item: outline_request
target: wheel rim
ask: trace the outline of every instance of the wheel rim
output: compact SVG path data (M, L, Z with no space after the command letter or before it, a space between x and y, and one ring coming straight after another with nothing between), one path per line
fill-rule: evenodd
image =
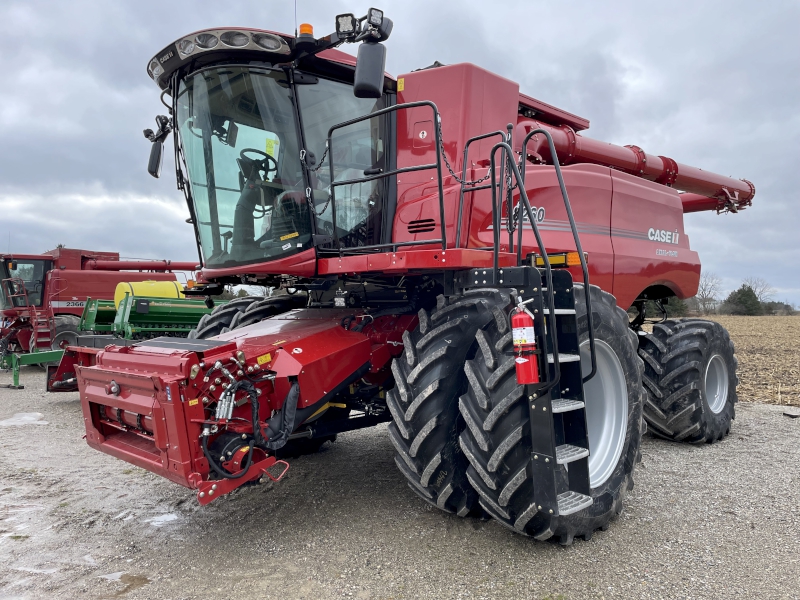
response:
M584 384L584 395L588 428L590 455L588 461L590 487L595 488L605 483L615 470L623 449L627 431L628 411L628 395L625 374L620 361L613 349L604 341L595 339L595 345L597 364L597 373L593 378ZM591 372L591 360L588 340L581 345L581 365L584 376Z
M720 413L724 408L727 401L728 393L728 370L724 361L720 355L713 355L707 365L704 381L705 394L710 410L716 414Z
M56 335L51 344L51 348L54 350L64 349L68 346L73 345L77 345L78 333L70 331L65 331Z

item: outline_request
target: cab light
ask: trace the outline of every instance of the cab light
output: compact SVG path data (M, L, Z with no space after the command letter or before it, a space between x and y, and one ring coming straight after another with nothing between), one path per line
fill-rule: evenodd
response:
M281 40L272 35L264 34L253 34L253 40L255 44L264 49L270 51L277 51L281 49L282 45Z
M183 55L188 55L192 53L195 49L195 43L191 40L185 39L178 42L178 48L179 52Z
M304 23L299 25L299 34L302 35L308 35L313 36L313 28L312 24Z
M198 46L203 49L211 49L217 46L219 39L218 37L212 34L208 33L202 33L195 36L195 41Z
M221 41L225 44L232 47L243 47L249 44L250 40L249 36L243 32L235 31L227 31L220 36Z

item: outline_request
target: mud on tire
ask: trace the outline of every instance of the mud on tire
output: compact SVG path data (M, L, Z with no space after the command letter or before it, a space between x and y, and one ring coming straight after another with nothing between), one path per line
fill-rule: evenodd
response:
M443 510L465 516L477 508L477 496L466 478L467 462L458 445L458 437L464 426L457 408L458 397L467 388L463 362L476 352L476 331L493 321L496 327L507 327L505 312L511 301L509 291L481 288L447 300L441 295L437 300L437 307L434 311L419 310L419 325L414 331L403 333L404 353L391 364L396 386L387 393L387 402L394 421L389 426L389 437L396 450L395 462L413 490L426 501Z
M613 351L621 365L627 397L627 414L620 417L620 427L626 427L618 456L611 455L606 479L592 488L593 505L574 514L555 518L539 512L534 502L534 486L529 465L531 458L531 436L527 400L523 397L524 387L517 385L510 331L491 322L477 334L481 351L464 365L470 388L459 400L459 409L468 427L461 433L460 444L470 463L467 475L470 483L479 494L481 506L497 520L514 531L544 540L554 536L563 544L570 544L576 535L589 539L596 528L605 529L613 518L621 512L625 493L634 486L632 476L635 464L640 458L643 394L641 381L643 366L636 354L636 335L629 329L627 314L617 306L614 297L591 285L595 339ZM588 343L588 328L583 286L574 284L575 304L581 344ZM592 439L591 395L585 388L591 450L595 452ZM589 372L588 361L582 360L584 374Z
M727 331L719 323L700 319L668 320L653 326L653 333L639 332L639 354L645 361L644 383L647 394L644 415L652 434L666 439L694 443L712 443L723 439L729 432L735 412L738 361L734 353L734 346Z

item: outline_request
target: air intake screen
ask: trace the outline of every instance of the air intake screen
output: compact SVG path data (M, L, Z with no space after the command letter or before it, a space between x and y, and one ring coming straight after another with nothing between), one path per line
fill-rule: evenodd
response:
M421 220L415 220L411 221L408 225L408 231L413 234L429 232L434 231L436 226L436 222L432 219L423 219Z

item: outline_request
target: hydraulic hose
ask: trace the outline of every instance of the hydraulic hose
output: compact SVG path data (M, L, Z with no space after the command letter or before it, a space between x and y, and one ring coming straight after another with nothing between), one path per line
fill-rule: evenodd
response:
M250 448L246 458L243 462L241 471L237 474L233 474L227 471L220 465L218 466L208 451L207 442L208 436L202 434L201 439L201 445L204 455L213 471L225 479L238 479L246 475L252 463L252 456L255 444L250 444Z

